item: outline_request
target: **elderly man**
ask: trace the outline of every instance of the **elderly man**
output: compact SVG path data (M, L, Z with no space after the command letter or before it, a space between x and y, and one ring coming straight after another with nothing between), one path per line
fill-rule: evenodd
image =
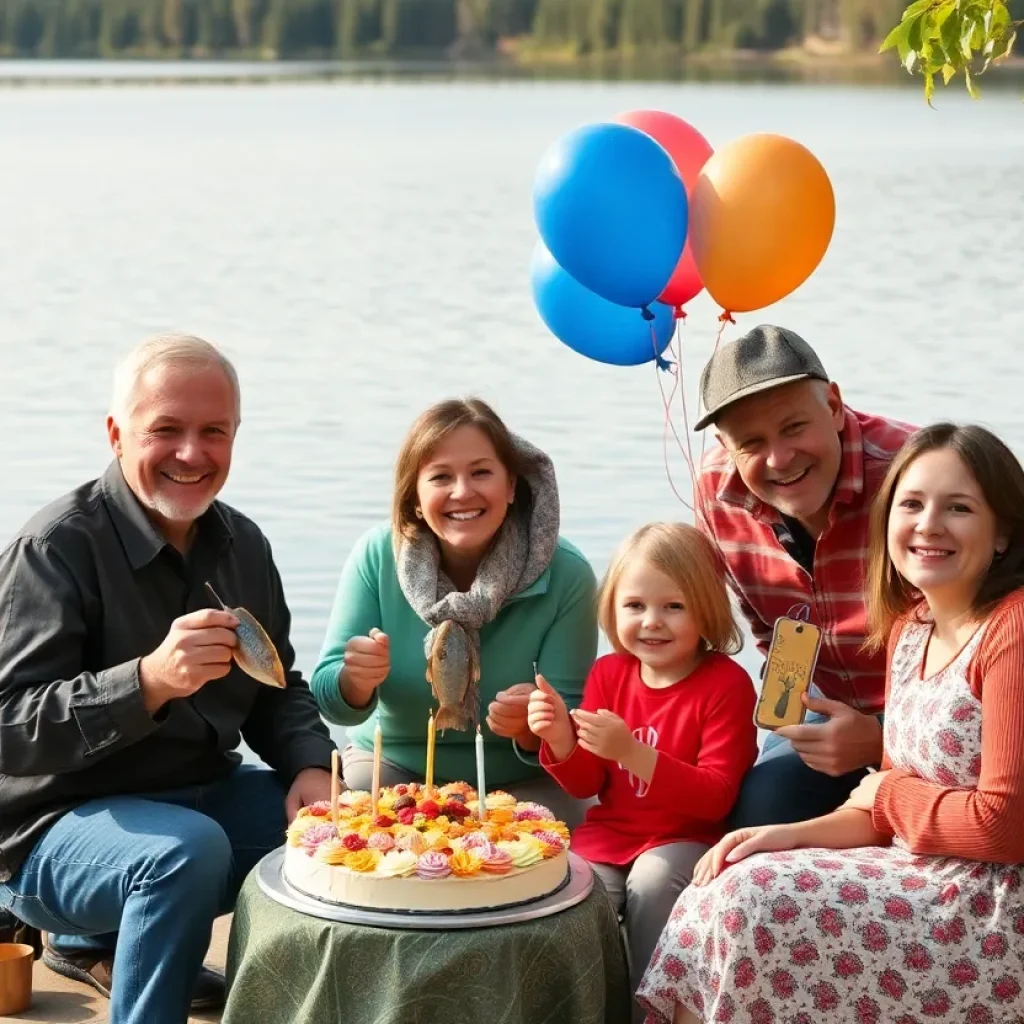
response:
M809 620L823 630L814 679L814 694L804 698L808 713L803 725L780 728L767 738L760 760L746 777L731 818L733 827L803 820L830 812L845 800L867 768L881 762L885 656L869 656L860 651L866 632L863 582L869 509L890 462L912 429L904 424L850 410L811 347L791 330L761 325L717 351L702 372L701 395L706 414L695 424L699 431L713 423L720 445L706 457L700 477L702 524L723 554L732 586L762 654L768 653L776 621L784 616Z
M237 377L229 361L201 338L174 335L145 341L118 367L107 431L115 459L100 479L86 483L36 514L0 555L0 905L50 936L44 960L53 970L92 985L110 998L111 1024L183 1024L192 1008L217 1006L223 999L223 978L202 967L215 917L230 910L241 881L261 856L281 844L286 823L302 804L329 797L332 742L293 660L289 612L267 539L249 519L216 499L228 474L240 413ZM245 606L261 621L280 653L288 684L283 690L259 684L233 663L236 617L214 606L206 581L232 606ZM239 763L241 737L273 770Z

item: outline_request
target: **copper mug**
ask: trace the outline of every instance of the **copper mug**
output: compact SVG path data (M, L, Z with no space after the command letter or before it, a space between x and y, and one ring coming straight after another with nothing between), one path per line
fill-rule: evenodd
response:
M25 1011L30 1007L32 994L32 975L34 960L34 949L31 945L15 943L0 943L0 1016L15 1014Z

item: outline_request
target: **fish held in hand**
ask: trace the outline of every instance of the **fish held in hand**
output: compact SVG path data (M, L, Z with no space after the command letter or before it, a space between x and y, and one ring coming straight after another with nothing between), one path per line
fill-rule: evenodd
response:
M240 621L235 630L239 642L232 652L234 659L242 670L258 681L266 685L281 688L287 686L282 662L274 644L261 625L249 611L242 607L230 608L220 597L208 581L206 587L221 607Z
M426 678L440 706L434 720L436 729L453 728L462 731L476 727L479 719L480 697L479 691L480 671L479 655L471 639L465 630L450 620L444 620L433 630L427 657Z

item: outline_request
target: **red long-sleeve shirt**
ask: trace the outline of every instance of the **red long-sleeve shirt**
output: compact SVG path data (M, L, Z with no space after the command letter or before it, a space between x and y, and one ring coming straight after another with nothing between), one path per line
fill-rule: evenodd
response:
M581 709L594 712L605 708L622 718L637 739L659 750L654 772L648 784L617 764L590 753L577 744L566 759L558 763L547 744L541 744L540 762L565 791L581 800L598 794L600 802L588 809L585 821L572 835L571 848L591 862L626 865L646 850L672 842L691 841L713 844L725 833L723 821L733 806L742 777L756 759L755 691L747 671L726 656L712 652L689 676L664 689L651 689L641 680L639 660L629 655L613 654L600 658L592 668L585 685Z

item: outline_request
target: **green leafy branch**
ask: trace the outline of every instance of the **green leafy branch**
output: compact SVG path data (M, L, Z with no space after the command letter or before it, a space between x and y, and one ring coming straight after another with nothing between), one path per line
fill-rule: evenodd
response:
M940 74L945 85L959 72L963 72L969 94L975 99L979 96L975 79L991 65L1009 55L1015 42L1017 29L1024 23L1013 21L1004 0L917 0L904 11L901 21L883 41L879 53L896 47L902 65L911 74L919 73L924 77L926 98L930 106L936 77Z

